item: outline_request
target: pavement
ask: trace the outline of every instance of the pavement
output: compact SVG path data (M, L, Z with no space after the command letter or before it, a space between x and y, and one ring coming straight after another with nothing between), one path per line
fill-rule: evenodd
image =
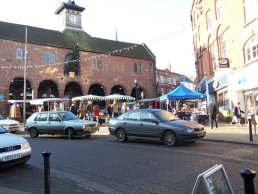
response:
M250 133L249 126L246 124L241 125L243 126L238 127L232 124L224 123L219 123L219 127L211 129L209 126L205 126L205 129L207 133L205 137L206 138L201 139L201 141L208 141L227 142L232 143L258 146L258 135L256 135L255 130L253 125L252 128L252 133ZM72 192L73 191L75 187L76 188L80 189L78 184L69 182L69 184L67 184L68 181L60 178L60 177L53 176L51 176L51 180L56 182L55 188L55 192L52 193L64 193L64 188L67 192L69 186ZM30 194L39 193L37 192L26 192L12 188L7 188L4 183L0 181L0 194ZM99 131L94 134L95 135L109 135L108 127L105 123L103 126L101 126ZM41 171L40 169L36 169L34 173L35 176L42 176L42 172L35 172L37 171ZM18 133L18 134L27 133L25 132L20 132L22 133ZM63 185L67 185L66 189ZM40 193L44 193L42 189ZM93 192L88 192L91 193Z

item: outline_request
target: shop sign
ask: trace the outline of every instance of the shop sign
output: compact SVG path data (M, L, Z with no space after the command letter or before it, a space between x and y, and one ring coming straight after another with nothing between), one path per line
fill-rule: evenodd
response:
M229 68L229 59L227 58L220 58L219 61L219 68Z
M245 83L246 83L246 77L243 77L238 80L238 84L241 85Z
M219 82L218 81L214 81L213 83L213 87L214 89L218 88L219 84Z

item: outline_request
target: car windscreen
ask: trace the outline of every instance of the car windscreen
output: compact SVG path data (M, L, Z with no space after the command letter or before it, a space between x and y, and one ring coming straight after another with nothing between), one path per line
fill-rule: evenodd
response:
M1 125L0 128L0 134L7 133L7 132Z
M7 118L5 117L4 116L0 114L0 120L3 120Z
M175 120L179 120L178 117L177 117L170 112L163 110L159 110L161 111L156 111L152 113L162 122L172 121Z
M79 119L78 118L78 117L72 113L70 112L63 112L59 113L60 118L64 121L73 120Z

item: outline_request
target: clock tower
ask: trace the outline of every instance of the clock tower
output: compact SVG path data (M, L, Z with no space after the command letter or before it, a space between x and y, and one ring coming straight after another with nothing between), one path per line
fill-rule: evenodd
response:
M85 8L79 6L75 4L76 3L72 0L68 0L67 4L63 2L59 8L55 11L55 14L59 15L62 22L62 26L63 30L68 28L69 29L82 30L81 21L81 12L83 12Z

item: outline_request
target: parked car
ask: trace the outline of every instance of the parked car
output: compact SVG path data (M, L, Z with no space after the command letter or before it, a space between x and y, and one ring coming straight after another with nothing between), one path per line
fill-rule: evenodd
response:
M204 130L204 126L196 122L190 121L181 120L177 117L171 113L167 111L159 109L140 109L136 110L133 110L125 113L116 118L112 118L110 121L109 130L110 134L116 136L117 140L121 142L125 141L130 137L157 139L163 141L165 145L169 146L173 146L181 142L191 142L195 141L200 138L202 138L206 135L206 131Z
M9 133L7 130L2 127L0 127L0 169L16 165L25 163L30 159L32 151L30 145L26 139L17 135Z
M6 117L1 114L0 115L0 126L1 126L7 130L9 132L15 133L15 132L19 131L20 123L18 121L11 119L10 119Z
M99 126L97 122L86 120L82 120L80 119L72 113L68 111L45 111L43 112L37 112L31 115L26 121L25 129L29 134L32 138L36 138L40 134L56 134L67 135L69 139L71 139L75 136L91 136L91 134L96 132L99 128Z

